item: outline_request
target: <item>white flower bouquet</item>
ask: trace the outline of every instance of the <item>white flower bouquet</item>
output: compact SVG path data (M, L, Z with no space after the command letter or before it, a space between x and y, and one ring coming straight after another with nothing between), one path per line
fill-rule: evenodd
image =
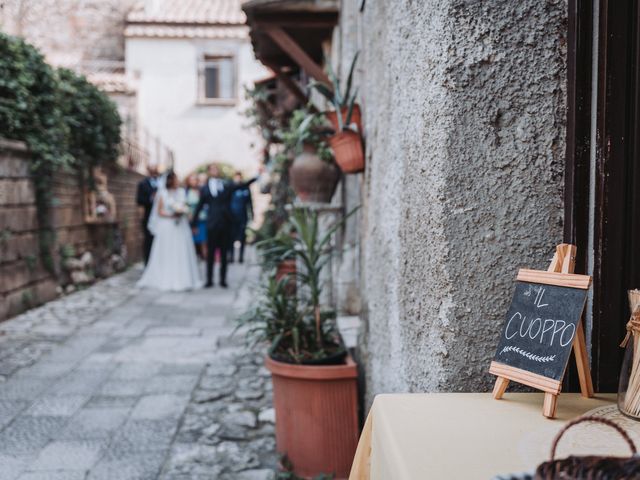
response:
M176 224L178 224L182 218L186 216L189 212L189 209L185 202L176 201L172 201L168 206L170 210L175 218Z

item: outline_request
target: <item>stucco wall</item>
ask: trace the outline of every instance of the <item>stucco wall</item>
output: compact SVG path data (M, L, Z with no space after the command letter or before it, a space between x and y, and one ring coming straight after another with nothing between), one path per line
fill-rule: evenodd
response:
M358 81L363 104L368 164L362 187L361 276L364 327L361 339L369 402L375 393L394 391L467 391L488 389L493 381L487 371L518 267L525 266L543 268L548 264L555 244L561 242L566 70L565 66L566 1L510 1L400 0L392 2L367 2L364 12L343 12L339 41L357 43L361 53Z
M255 130L246 128L250 121L243 113L247 106L244 96L244 87L267 75L267 71L255 60L248 37L243 39L204 39L126 38L126 58L127 72L138 77L138 110L140 123L172 149L175 155L175 167L179 175L183 175L201 164L216 161L229 163L250 174L254 172L261 157L261 139ZM198 61L205 55L232 55L236 58L238 103L232 106L218 106L198 104ZM148 145L153 158L153 145Z

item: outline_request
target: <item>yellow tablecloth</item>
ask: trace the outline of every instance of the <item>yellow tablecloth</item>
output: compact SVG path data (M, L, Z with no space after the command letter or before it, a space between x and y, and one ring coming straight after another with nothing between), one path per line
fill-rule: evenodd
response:
M561 394L558 401L557 419L551 420L542 416L543 393L507 393L502 400L494 400L489 393L443 393L438 394L384 394L376 397L363 430L349 479L354 480L490 479L496 475L533 471L538 464L549 459L549 450L554 437L565 422L595 408L615 405L615 395L603 394L591 399L584 398L577 394ZM598 443L598 429L591 434L581 434L562 441L565 451L559 449L559 455L597 453L589 448ZM607 438L607 451L614 455L629 456L629 451L624 442ZM603 409L613 414L613 408ZM587 428L581 424L575 428Z

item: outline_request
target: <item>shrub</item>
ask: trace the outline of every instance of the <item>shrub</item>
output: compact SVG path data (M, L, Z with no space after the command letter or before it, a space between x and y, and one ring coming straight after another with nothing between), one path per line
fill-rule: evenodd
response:
M69 165L72 159L68 150L68 142L69 128L63 117L59 84L56 73L44 60L43 56L32 46L17 37L0 34L0 135L13 139L25 141L33 153L32 172L49 173L57 168Z
M118 157L118 149L120 142L120 132L121 120L115 104L102 92L84 77L66 69L59 69L58 72L64 120L69 128L69 151L74 160L74 166L89 172L95 166L115 163Z
M53 237L49 214L52 198L51 178L54 172L74 167L82 171L90 172L92 166L117 161L120 138L120 119L114 104L108 97L85 79L67 70L56 71L46 63L41 53L22 39L0 33L0 136L26 142L31 152L30 171L35 185L38 216L40 227L40 250L45 265L50 271L54 270L51 252Z

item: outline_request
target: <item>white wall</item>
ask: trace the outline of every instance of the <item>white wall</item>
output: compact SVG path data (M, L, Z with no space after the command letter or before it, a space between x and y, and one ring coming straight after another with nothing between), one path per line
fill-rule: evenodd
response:
M127 38L126 43L126 62L128 74L137 76L139 119L140 124L174 151L176 172L182 176L201 164L216 161L229 163L248 174L254 173L261 157L261 138L255 130L246 128L250 121L242 113L246 108L243 86L265 77L268 72L254 57L248 38L243 40L213 39L177 39ZM230 106L198 105L198 63L203 54L212 55L232 55L236 57L237 75L237 104ZM149 145L152 156L155 150Z

